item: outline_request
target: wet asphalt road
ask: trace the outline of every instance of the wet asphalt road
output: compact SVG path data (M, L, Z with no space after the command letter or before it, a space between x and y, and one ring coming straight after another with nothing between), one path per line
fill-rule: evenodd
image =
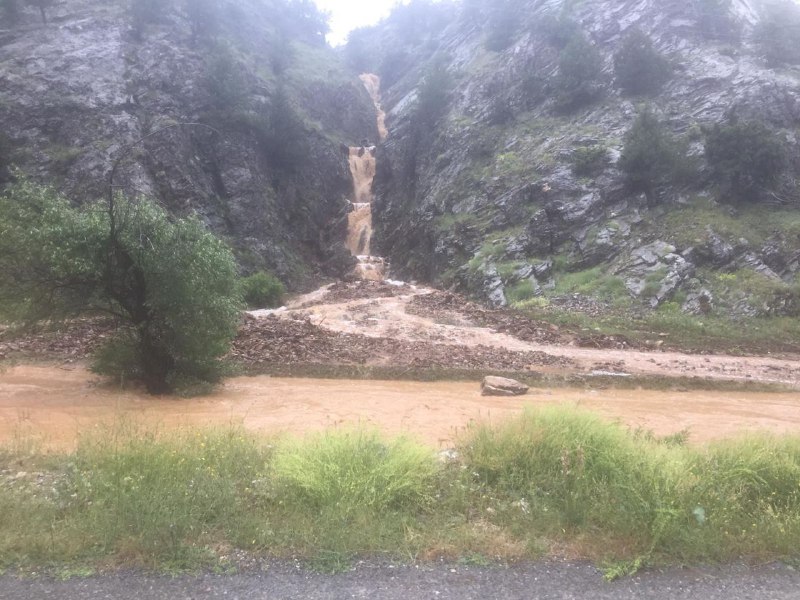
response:
M455 600L488 599L523 600L800 600L800 572L786 565L774 564L756 568L739 566L654 570L612 583L605 583L599 571L585 563L546 563L487 568L450 565L426 565L407 567L362 564L353 571L337 575L324 575L310 572L292 563L273 564L260 573L228 576L166 577L129 573L64 581L43 578L22 580L7 575L0 578L0 600L197 600L201 599L258 600L298 599Z

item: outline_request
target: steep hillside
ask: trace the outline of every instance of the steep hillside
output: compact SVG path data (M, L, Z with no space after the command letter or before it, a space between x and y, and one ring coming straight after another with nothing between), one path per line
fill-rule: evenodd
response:
M384 79L383 103L388 113L389 140L379 148L375 206L376 248L391 260L394 273L467 290L498 305L558 303L582 306L599 301L610 305L727 314L797 314L800 309L800 139L800 51L800 7L795 3L754 0L508 0L501 2L470 0L460 3L417 2L399 10L383 25L354 33L345 54L354 68L376 70Z
M201 0L143 1L73 0L50 3L43 16L29 3L2 0L0 12L0 164L6 180L11 175L3 166L13 163L30 176L59 187L78 202L104 194L113 162L121 161L113 183L120 191L153 195L176 214L196 211L235 247L244 272L267 267L295 286L308 285L320 271L336 275L353 267L342 243L351 184L346 158L339 146L377 137L372 101L356 77L349 73L323 40L324 21L310 3L287 0Z

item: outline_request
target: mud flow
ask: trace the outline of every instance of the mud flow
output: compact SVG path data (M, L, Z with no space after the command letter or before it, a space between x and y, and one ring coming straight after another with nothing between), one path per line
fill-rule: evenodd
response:
M672 391L545 389L535 390L521 398L482 398L478 382L445 382L363 381L275 378L263 376L231 379L214 395L191 399L157 398L104 385L84 369L35 366L17 366L0 373L0 444L39 446L52 449L72 449L81 433L102 431L117 423L133 422L149 428L169 429L187 426L238 426L263 435L291 434L296 435L335 427L372 426L389 435L408 434L436 448L451 448L459 434L475 422L499 422L522 411L527 406L559 404L584 408L631 427L651 430L658 435L669 435L688 428L693 444L729 436L745 431L800 432L800 401L797 393L679 392Z

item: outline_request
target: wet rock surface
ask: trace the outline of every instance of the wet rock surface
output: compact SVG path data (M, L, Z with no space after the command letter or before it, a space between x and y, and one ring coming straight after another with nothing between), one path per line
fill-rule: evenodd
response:
M521 396L526 394L530 388L526 385L513 379L494 376L486 376L481 383L481 394L484 396L499 396L503 397L514 396Z

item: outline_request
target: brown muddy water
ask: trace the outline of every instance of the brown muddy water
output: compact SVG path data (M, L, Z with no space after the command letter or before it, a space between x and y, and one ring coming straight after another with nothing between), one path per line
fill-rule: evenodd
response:
M260 434L298 434L330 428L357 425L373 426L390 435L405 433L440 448L451 446L455 437L474 421L498 422L521 411L526 406L561 404L582 407L635 428L644 427L664 436L688 428L692 442L700 442L755 430L800 433L800 393L623 390L535 389L522 398L487 398L480 396L478 382L450 382L362 381L259 377L232 378L214 395L193 399L155 398L133 391L122 391L104 384L81 367L15 366L0 372L0 444L15 444L54 449L71 449L81 433L100 430L121 422L131 421L149 428L171 429L186 426L240 426Z

